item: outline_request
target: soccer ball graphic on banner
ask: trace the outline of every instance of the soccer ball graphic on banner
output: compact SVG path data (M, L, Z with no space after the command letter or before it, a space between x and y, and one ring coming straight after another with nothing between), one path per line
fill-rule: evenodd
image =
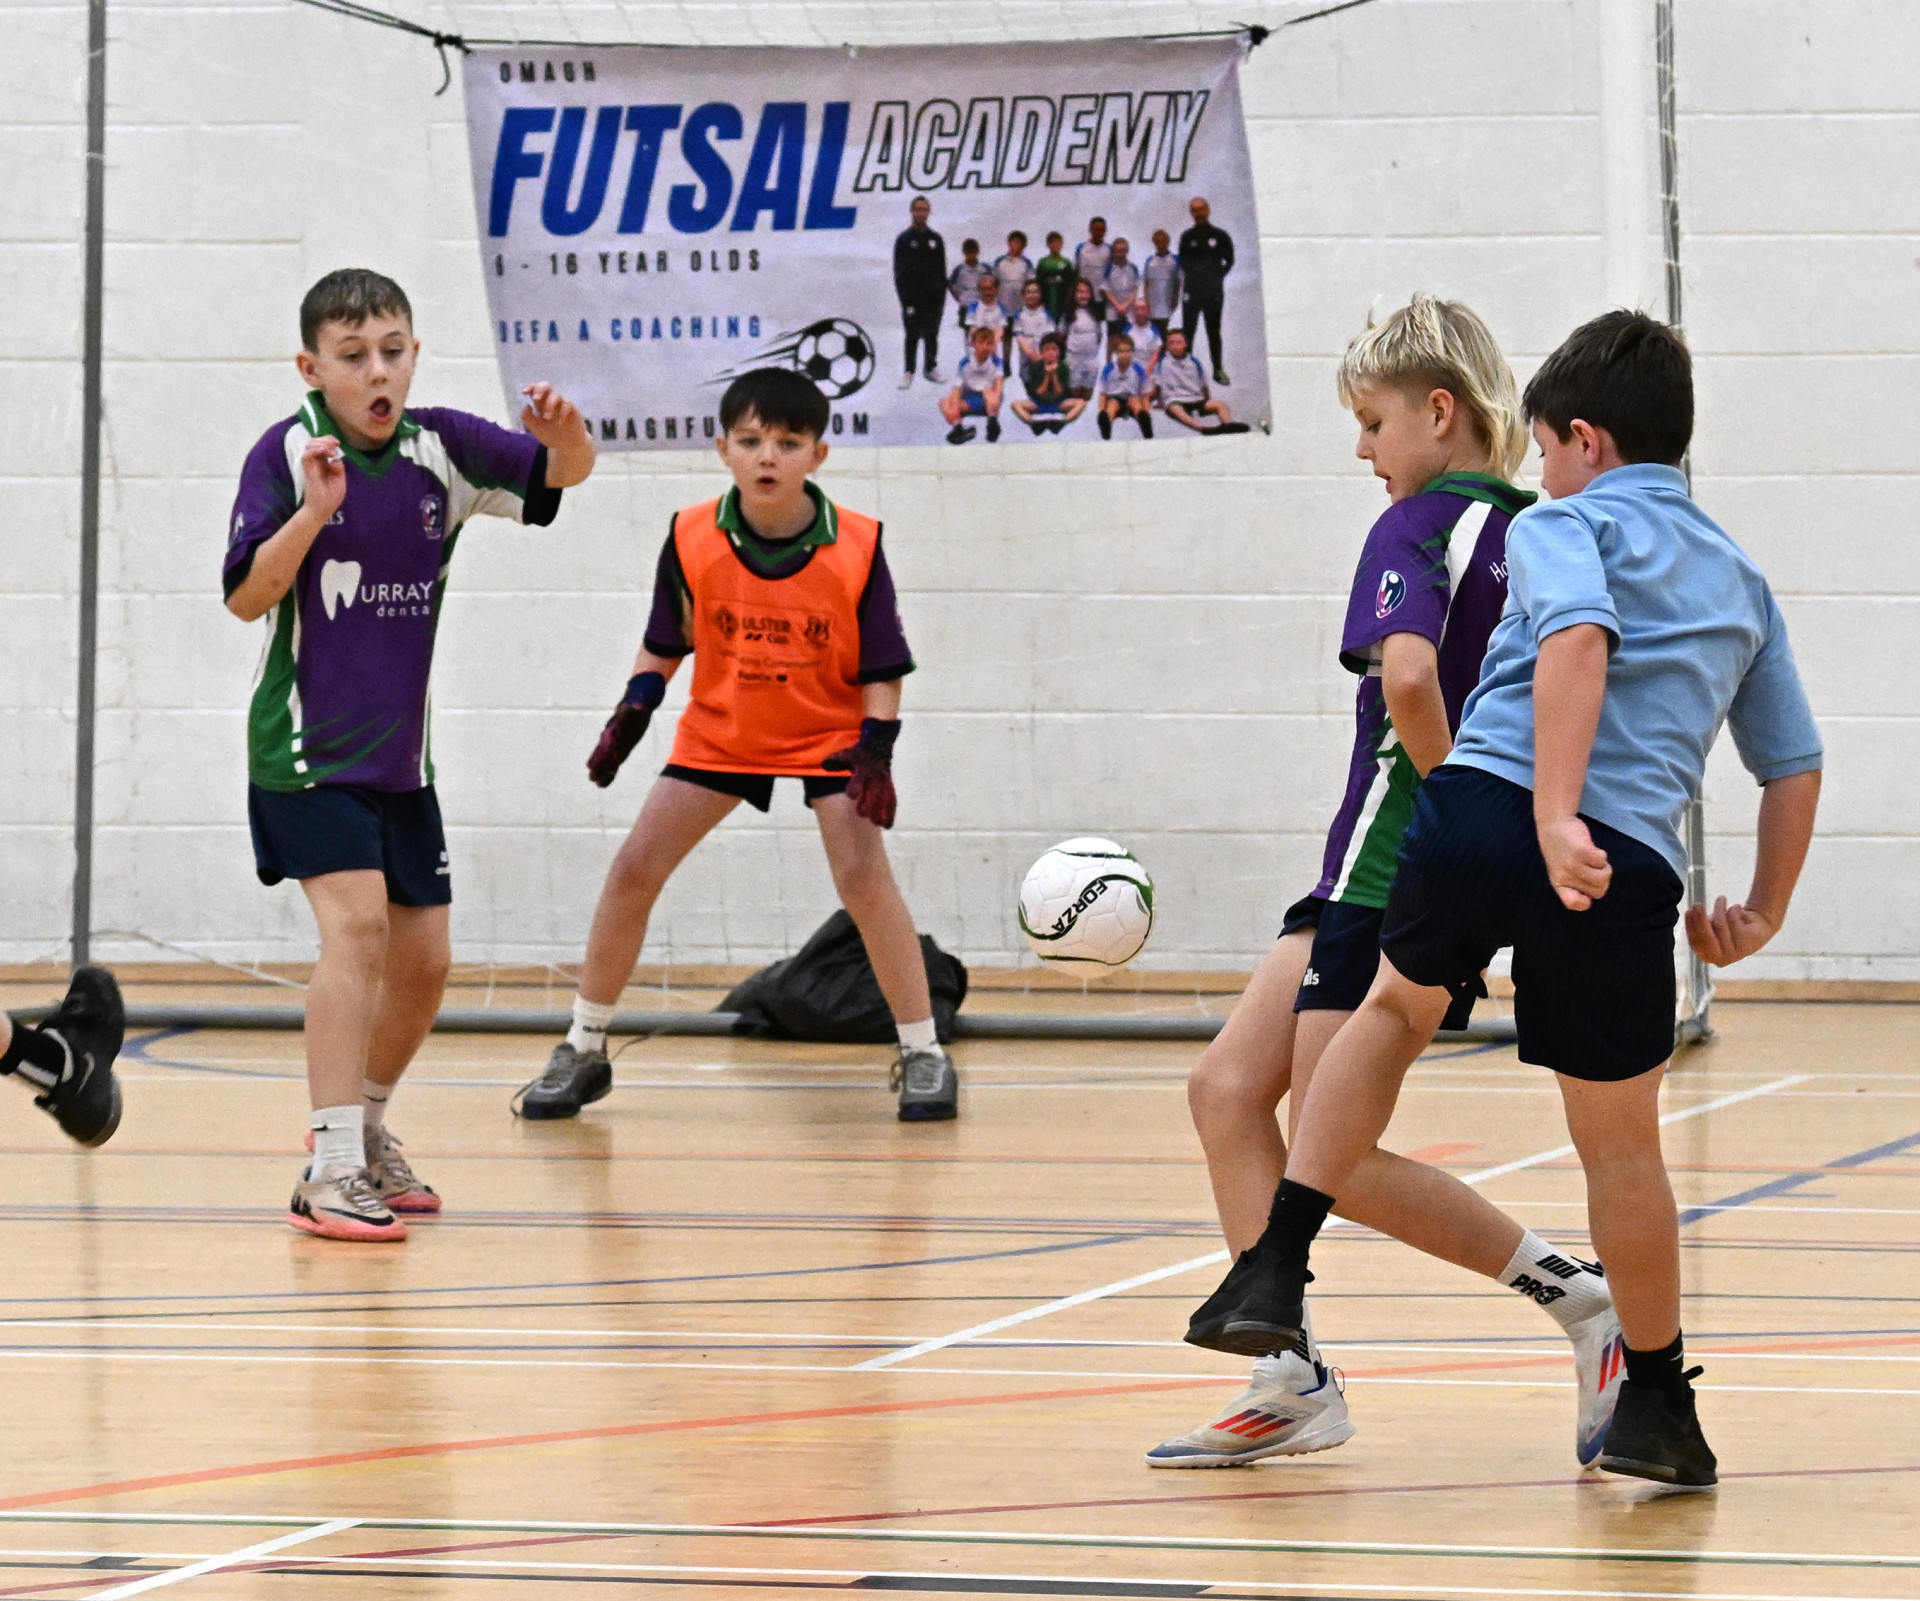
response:
M793 349L793 363L830 399L844 398L861 389L872 376L875 358L871 339L858 325L842 318L828 318L810 325L798 334Z
M1035 953L1048 962L1122 967L1142 951L1152 928L1153 886L1146 870L1121 844L1099 837L1079 837L1062 842L1042 854L1028 870L1020 891L1018 912L1021 930Z

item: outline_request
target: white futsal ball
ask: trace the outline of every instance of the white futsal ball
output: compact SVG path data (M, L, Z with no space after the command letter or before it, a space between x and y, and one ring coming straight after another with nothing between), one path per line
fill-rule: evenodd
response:
M1142 951L1152 927L1153 885L1145 869L1123 846L1105 838L1081 837L1062 842L1042 854L1027 872L1019 897L1019 922L1030 947L1046 962L1123 967Z

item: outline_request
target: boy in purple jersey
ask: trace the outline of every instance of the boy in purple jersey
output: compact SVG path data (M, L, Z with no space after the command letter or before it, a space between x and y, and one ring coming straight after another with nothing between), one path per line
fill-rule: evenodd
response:
M314 1157L295 1188L287 1220L307 1233L356 1241L405 1238L397 1212L436 1212L440 1199L414 1176L383 1118L388 1098L435 1018L449 965L450 871L430 759L428 681L440 606L453 547L466 520L479 511L544 526L557 514L561 490L587 478L596 452L576 408L544 383L528 386L518 434L461 411L406 406L418 352L408 299L395 282L360 268L324 276L303 298L298 368L310 391L298 414L273 425L247 455L234 508L222 578L228 609L245 621L269 618L269 634L249 712L249 808L258 877L266 884L298 880L314 912L322 944L309 989L305 1035Z
M1367 536L1350 595L1339 659L1356 676L1356 734L1345 795L1329 833L1319 883L1286 913L1280 938L1191 1076L1189 1095L1229 1250L1244 1253L1261 1234L1287 1153L1274 1113L1284 1096L1295 1119L1322 1049L1366 996L1380 965L1380 928L1400 842L1425 773L1445 759L1506 596L1505 527L1534 497L1506 482L1525 450L1514 379L1489 330L1466 306L1421 295L1350 344L1339 373L1340 396L1361 426L1357 453L1383 482L1392 503ZM1390 1181L1343 1192L1342 1215L1499 1280L1540 1303L1573 1339L1581 1389L1576 1455L1591 1461L1618 1388L1620 1334L1603 1275L1553 1249L1445 1172L1391 1157ZM1345 1404L1305 1327L1292 1348L1256 1360L1251 1386L1211 1422L1150 1450L1146 1460L1158 1467L1228 1466L1339 1445L1353 1433ZM1449 1026L1463 1026L1479 984L1468 980L1453 990ZM1194 1313L1188 1340L1210 1342L1218 1296Z

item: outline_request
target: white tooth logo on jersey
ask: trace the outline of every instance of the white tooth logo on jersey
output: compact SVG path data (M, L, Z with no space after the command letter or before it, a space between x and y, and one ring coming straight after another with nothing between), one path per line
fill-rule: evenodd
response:
M326 560L320 572L320 589L327 617L331 621L336 614L336 607L350 608L357 597L362 571L361 563L355 561Z

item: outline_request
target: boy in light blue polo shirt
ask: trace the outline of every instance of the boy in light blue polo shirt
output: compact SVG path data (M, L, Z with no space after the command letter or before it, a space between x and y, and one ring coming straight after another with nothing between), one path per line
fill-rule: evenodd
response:
M1404 1072L1430 1039L1455 985L1511 944L1520 1058L1554 1069L1574 1144L1587 1175L1590 1237L1605 1265L1626 1341L1627 1376L1597 1465L1687 1490L1712 1487L1718 1467L1699 1426L1681 1338L1677 1214L1660 1153L1658 1090L1672 1048L1676 990L1672 943L1686 862L1679 824L1723 721L1763 792L1753 884L1743 905L1689 909L1686 934L1700 958L1721 966L1758 951L1780 928L1811 838L1824 758L1779 612L1757 567L1691 500L1680 468L1694 424L1690 360L1678 333L1637 312L1615 311L1582 326L1544 364L1524 394L1550 500L1521 512L1508 530L1509 598L1450 756L1422 785L1381 929L1382 965L1368 998L1326 1049L1309 1090L1267 1230L1222 1284L1216 1348L1260 1355L1297 1338L1310 1244L1342 1191L1377 1153Z

